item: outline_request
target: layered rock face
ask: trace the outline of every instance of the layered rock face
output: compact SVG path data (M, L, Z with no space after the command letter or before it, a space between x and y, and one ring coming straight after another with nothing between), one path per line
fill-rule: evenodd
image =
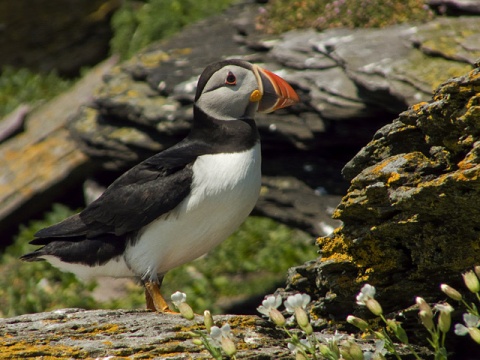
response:
M344 222L331 236L318 238L318 244L321 250L321 259L298 269L290 275L290 288L312 290L319 295L317 310L342 315L352 310L355 294L364 282L368 282L380 289L380 301L387 310L397 310L412 304L415 296L422 296L430 300L438 300L443 297L438 285L445 282L462 287L460 273L469 267L480 263L480 208L477 203L480 196L480 66L464 76L451 79L439 86L431 100L413 105L390 124L380 129L373 138L343 169L343 174L351 181L349 190L333 215Z

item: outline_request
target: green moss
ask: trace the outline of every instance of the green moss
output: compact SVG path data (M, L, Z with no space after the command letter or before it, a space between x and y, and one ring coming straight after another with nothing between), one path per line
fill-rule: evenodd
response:
M321 0L275 0L268 3L266 10L259 18L259 25L269 33L279 33L293 29L314 27L319 30L338 27L359 28L382 27L400 23L425 21L433 18L433 13L425 8L425 2L420 0Z
M18 106L24 103L28 103L32 104L41 100L47 100L55 96L68 89L72 84L74 80L67 80L60 77L53 72L48 74L35 73L27 69L15 69L12 67L4 67L0 72L0 118L11 112Z
M47 225L59 221L74 213L64 206L56 205L53 212L48 213L43 221L32 221L29 227L22 226L14 244L8 248L0 259L0 270L3 275L0 279L0 316L5 317L13 316L24 313L29 313L68 307L92 308L95 303L89 292L94 288L94 284L83 284L76 280L72 274L63 273L53 268L45 262L24 263L17 258L27 252L32 251L34 247L27 244L32 238L34 233ZM57 297L62 294L61 300Z
M126 1L123 5L114 15L112 19L112 26L114 30L114 35L111 41L111 52L120 54L124 59L128 58L152 42L166 37L176 32L186 25L205 17L219 12L227 7L233 0L206 0L202 1L188 0L147 0L140 6L138 2Z

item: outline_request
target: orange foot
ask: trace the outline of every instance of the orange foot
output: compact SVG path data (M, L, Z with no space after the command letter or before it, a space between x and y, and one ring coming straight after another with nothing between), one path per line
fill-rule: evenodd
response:
M177 313L171 310L170 310L167 303L163 297L160 292L160 285L156 282L150 281L144 282L146 302L147 309L153 311L163 313Z

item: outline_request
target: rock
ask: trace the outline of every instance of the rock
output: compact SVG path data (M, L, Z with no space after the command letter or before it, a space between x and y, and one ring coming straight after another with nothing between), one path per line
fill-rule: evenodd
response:
M331 235L317 239L322 257L316 262L306 264L291 272L287 290L312 292L319 297L313 308L320 314L342 318L356 311L353 299L363 283L369 283L377 287L379 301L386 312L404 309L412 304L415 296L422 296L432 302L444 299L439 287L440 283L447 283L457 288L462 289L461 272L479 263L480 211L476 200L480 195L480 71L478 67L463 76L450 79L437 88L432 99L412 106L395 120L378 131L373 138L345 167L343 172L350 181L350 187L333 216L344 223Z
M192 331L204 330L203 317L197 315L193 321L187 321L177 314L161 314L138 310L134 311L120 310L100 310L62 309L51 312L25 315L7 319L0 319L0 345L2 349L0 359L29 358L94 358L98 359L121 358L173 359L212 359L211 355L201 346L194 344L190 335ZM268 360L290 359L294 357L287 346L287 337L284 332L273 327L272 323L262 320L256 316L221 315L214 317L215 325L222 326L225 322L231 325L233 341L237 349L236 359ZM332 329L325 329L315 333L318 342L326 343L332 340L334 334ZM376 348L372 341L362 339L358 343L363 351L372 351ZM432 354L425 348L415 347L424 359ZM342 347L347 341L354 341L354 337L344 334L339 342ZM409 351L405 346L399 345L397 351L403 358Z
M27 115L30 110L30 106L25 104L21 104L13 111L0 120L0 143L22 131L24 127L24 122Z
M432 56L439 56L445 59L449 59L473 65L480 57L480 39L477 33L480 23L479 18L466 16L457 18L439 18L437 21L420 26L411 39L414 46L419 48L424 54ZM439 67L438 71L451 71L446 67L443 69ZM460 20L462 23L462 27L456 26Z
M3 359L43 357L50 358L86 358L139 357L153 359L207 359L211 357L203 347L194 344L188 332L203 329L203 317L197 316L194 322L187 321L177 314L160 314L138 310L100 310L62 309L51 312L25 315L7 319L0 319L0 345L2 349L0 356ZM219 325L228 322L231 326L238 349L237 358L250 359L287 359L291 357L280 332L265 322L254 316L245 316L223 315L214 318Z
M85 2L81 0L69 0L68 4L61 0L37 1L33 3L27 0L0 2L0 67L6 65L18 67L26 67L47 72L54 70L60 74L69 76L77 75L81 67L93 65L104 59L108 52L109 42L111 36L110 19L112 12L119 7L121 2L117 0L97 0Z
M99 83L102 75L115 63L116 59L110 59L93 69L88 76L78 82L70 91L59 96L36 109L31 110L24 121L22 132L2 143L0 147L0 166L2 170L0 177L0 229L2 233L38 212L50 206L52 201L71 188L80 183L83 179L94 171L96 167L84 153L80 151L65 126L67 118L75 113L81 105L90 100L93 90ZM8 245L8 238L3 236L1 242L2 246Z

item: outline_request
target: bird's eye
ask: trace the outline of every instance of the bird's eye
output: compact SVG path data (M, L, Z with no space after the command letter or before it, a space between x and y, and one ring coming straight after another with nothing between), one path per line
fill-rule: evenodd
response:
M229 72L225 80L225 84L230 85L235 85L236 83L236 79L235 75L231 72L229 70Z

